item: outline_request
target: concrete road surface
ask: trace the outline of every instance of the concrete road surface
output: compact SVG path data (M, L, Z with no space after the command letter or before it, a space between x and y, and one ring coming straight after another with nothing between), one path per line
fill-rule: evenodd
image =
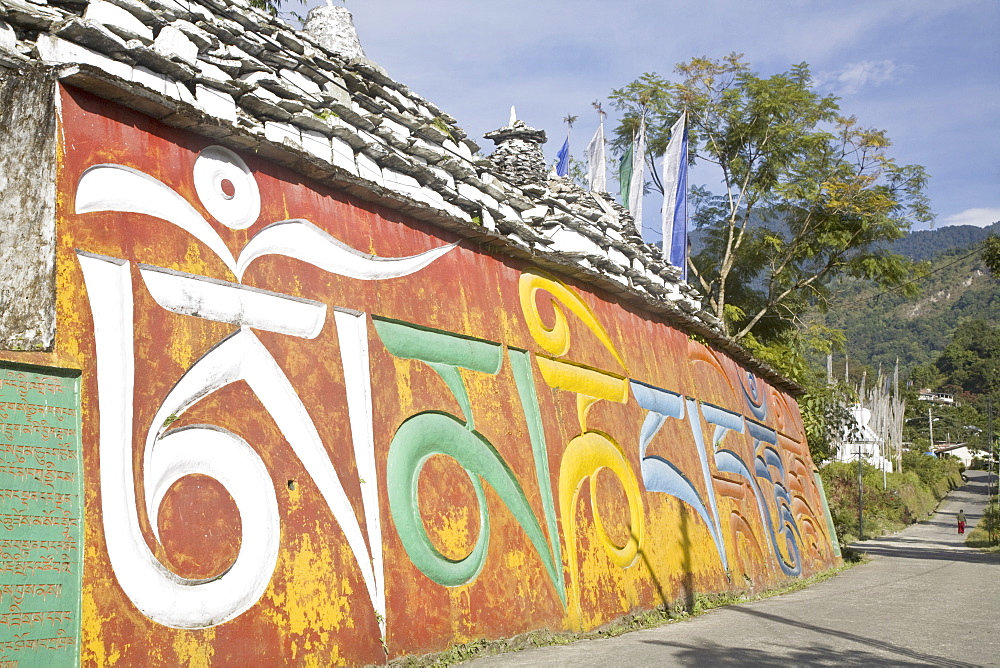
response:
M934 518L911 527L897 535L855 545L872 556L872 561L804 590L753 603L721 608L690 620L607 639L579 641L568 645L527 650L473 661L474 666L912 666L1000 666L1000 555L987 555L965 547L957 531L956 514L963 508L972 527L978 522L986 502L986 473L969 471L970 483L951 493Z

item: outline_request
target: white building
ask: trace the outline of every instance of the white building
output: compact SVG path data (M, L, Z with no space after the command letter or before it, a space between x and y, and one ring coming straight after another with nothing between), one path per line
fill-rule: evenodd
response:
M855 422L854 428L848 429L833 461L854 462L858 460L859 454L864 462L874 466L886 472L893 472L893 463L884 456L883 439L877 435L869 425L872 415L871 410L856 404L849 408Z
M945 454L954 456L962 462L966 468L970 467L974 456L971 450L964 444L947 444L933 448L936 456L940 457Z
M931 391L930 389L923 389L919 391L918 400L953 405L954 403L954 395L949 393Z

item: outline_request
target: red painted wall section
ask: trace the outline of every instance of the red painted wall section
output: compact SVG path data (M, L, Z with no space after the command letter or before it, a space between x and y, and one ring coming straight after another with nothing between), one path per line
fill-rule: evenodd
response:
M249 154L237 154L80 91L62 89L57 354L82 372L86 543L81 658L84 664L159 665L361 664L444 649L455 642L509 636L537 628L589 629L632 611L707 593L771 586L836 564L795 401L719 353L603 293L460 240L449 233L319 185Z

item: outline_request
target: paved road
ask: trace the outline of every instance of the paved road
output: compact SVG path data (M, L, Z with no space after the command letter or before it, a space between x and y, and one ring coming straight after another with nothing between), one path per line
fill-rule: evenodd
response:
M1000 557L967 549L957 534L955 516L962 507L972 526L978 521L986 501L986 474L970 471L970 483L952 493L932 520L916 525L897 535L858 544L873 560L805 590L749 604L726 607L686 621L608 639L579 641L570 645L527 650L474 661L474 666L774 666L803 665L826 666L1000 666Z

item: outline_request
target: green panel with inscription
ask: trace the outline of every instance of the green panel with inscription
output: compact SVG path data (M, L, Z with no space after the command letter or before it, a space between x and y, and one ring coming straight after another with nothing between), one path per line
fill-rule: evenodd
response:
M62 370L0 363L0 666L79 666L83 548L82 470L80 429L79 377Z

